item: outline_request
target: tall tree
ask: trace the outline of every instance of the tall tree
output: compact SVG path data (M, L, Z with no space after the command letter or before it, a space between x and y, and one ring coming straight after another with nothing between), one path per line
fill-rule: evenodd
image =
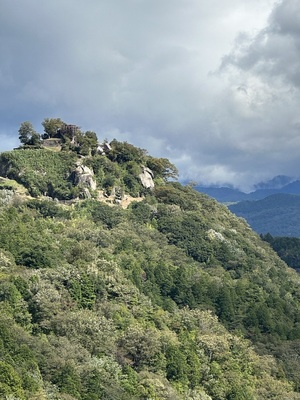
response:
M45 136L45 137L49 138L54 137L57 133L57 132L64 124L64 122L59 118L45 118L43 122L42 123L43 128L44 126Z
M40 142L40 135L35 131L31 122L28 121L22 122L18 131L19 133L19 138L20 142L24 145L38 145Z

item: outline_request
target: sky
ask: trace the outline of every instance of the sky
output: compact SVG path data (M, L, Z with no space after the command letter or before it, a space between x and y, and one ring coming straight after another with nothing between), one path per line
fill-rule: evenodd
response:
M202 185L229 185L249 191L254 184L280 174L299 177L300 162L300 2L296 0L54 0L24 0L20 1L0 0L0 152L19 146L18 130L22 122L30 120L37 132L43 133L42 121L46 118L60 118L67 123L79 125L83 131L91 130L96 132L100 141L104 139L124 141L145 149L153 156L167 158L179 168L181 180L193 181Z

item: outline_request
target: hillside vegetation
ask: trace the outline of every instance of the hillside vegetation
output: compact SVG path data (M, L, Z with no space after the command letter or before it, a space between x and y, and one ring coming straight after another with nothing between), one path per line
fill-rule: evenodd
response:
M24 149L0 154L0 169L5 179L0 187L0 305L1 309L0 346L0 397L4 399L66 400L127 399L229 400L300 399L300 279L246 223L230 213L226 207L186 186L168 180L175 170L168 160L154 158L131 145L114 141L111 155L88 155L79 160L94 170L97 188L90 198L75 201L75 194L79 197L82 189L69 181L76 153L68 151L55 152L45 149ZM115 191L117 187L122 187L122 196L144 196L142 201L133 201L127 209L99 200L98 192L105 190ZM155 189L144 188L139 179L141 162L154 172ZM19 186L24 185L31 197L22 195ZM59 198L73 198L72 203L60 202ZM137 154L142 154L142 160L137 160ZM54 201L45 195L59 199Z
M300 238L294 237L274 237L268 233L265 235L261 235L261 238L269 243L276 252L287 264L289 266L300 272Z

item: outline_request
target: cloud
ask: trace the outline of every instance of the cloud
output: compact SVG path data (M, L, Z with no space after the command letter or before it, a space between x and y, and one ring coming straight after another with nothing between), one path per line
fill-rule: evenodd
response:
M245 35L241 35L237 40L235 51L226 57L224 57L223 66L232 65L243 71L250 71L264 78L267 83L273 82L275 78L278 83L299 87L300 83L299 78L299 64L300 62L298 54L300 46L300 8L299 3L295 0L286 0L276 5L270 17L268 26L253 37Z
M244 34L238 37L233 51L224 57L220 69L221 75L227 78L228 90L230 90L228 106L232 108L234 115L233 121L238 124L240 131L236 136L239 140L238 148L245 157L249 159L249 165L256 174L266 171L265 175L284 173L293 175L298 174L300 141L299 134L299 118L298 114L300 95L299 91L300 79L300 59L299 55L300 35L300 4L293 0L284 0L277 4L271 13L266 27L253 36ZM247 161L240 164L244 170L248 163Z
M299 166L298 112L299 104L299 20L300 6L294 0L284 0L277 4L274 0L213 0L209 2L200 0L65 0L41 3L37 0L23 0L22 7L8 0L2 0L0 20L0 91L0 124L1 150L6 150L9 144L17 145L17 131L21 121L30 120L38 131L42 130L41 123L45 117L57 117L98 133L99 138L126 140L149 151L154 156L167 157L179 167L181 177L207 183L229 183L244 188L274 174L295 174Z

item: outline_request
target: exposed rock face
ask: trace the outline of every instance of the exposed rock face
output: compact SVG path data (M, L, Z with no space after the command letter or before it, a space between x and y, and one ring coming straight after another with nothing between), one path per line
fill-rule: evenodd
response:
M140 179L142 184L145 188L153 189L155 185L154 184L153 180L154 176L152 170L147 167L143 166L142 165L143 171L139 176Z
M97 153L103 155L112 150L112 149L109 143L107 142L105 142L101 144L98 144L97 149L96 148Z
M210 229L207 231L207 235L210 240L217 240L222 242L226 240L225 239L223 235L219 232L216 231L212 229Z
M0 189L0 208L3 205L7 205L12 203L14 198L14 191L9 189Z
M94 179L94 172L89 168L80 164L78 164L76 168L72 174L72 179L75 185L80 185L92 190L96 190L96 182Z
M61 146L62 140L59 138L50 138L48 139L44 139L42 143L42 146L46 148L56 148L60 150L61 150Z

